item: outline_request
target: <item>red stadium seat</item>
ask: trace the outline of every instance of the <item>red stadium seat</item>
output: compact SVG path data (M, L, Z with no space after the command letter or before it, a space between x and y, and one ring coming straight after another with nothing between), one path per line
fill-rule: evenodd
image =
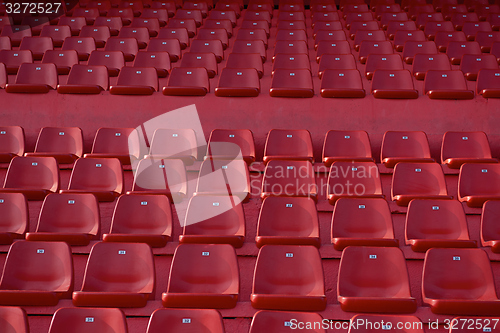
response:
M0 329L2 332L17 333L29 333L29 329L28 318L26 312L22 308L18 307L0 307Z
M316 201L318 192L312 165L310 161L276 160L271 160L267 163L262 184L261 198L263 199L269 196L302 197L310 197Z
M296 41L286 41L282 40L280 41L276 41L273 59L279 54L308 54L308 49L307 44L306 42L302 40Z
M344 69L347 70L352 69L356 70L356 62L354 56L351 54L340 55L324 54L321 58L319 64L318 74L319 78L322 78L323 73L327 70L331 69L336 70L340 70ZM391 49L392 51L392 46Z
M402 12L389 12L381 13L383 14L377 16L377 19L380 19L380 24L383 30L387 30L391 22L399 22L406 21L408 20L408 16L406 12L400 11Z
M45 16L26 16L22 18L21 25L26 25L30 26L31 30L31 33L36 36L40 35L41 31L42 30L44 26L48 26L50 24L49 19L49 17Z
M326 22L328 21L320 21L316 22L313 28L313 38L319 31L324 30L333 31L337 30L341 30L344 28L343 27L340 21ZM296 25L300 24L300 22L294 22L295 26ZM281 22L285 22L287 21L283 21Z
M123 25L120 17L101 17L103 16L96 18L94 25L97 26L107 26L109 29L111 36L117 36Z
M227 30L223 28L202 28L198 30L197 39L208 40L220 40L224 49L226 49L227 48L229 43L228 39ZM241 32L240 30L239 35Z
M419 252L424 252L431 248L461 248L476 247L476 241L470 240L469 235L466 217L462 206L460 202L456 200L423 200L415 199L410 202L408 206L408 212L406 217L405 234L405 245L411 245L412 251Z
M397 13L402 12L402 10L400 4L399 4L391 3L393 4L381 5L376 6L375 11L375 17L380 20L380 16L384 13Z
M449 1L454 3L443 4L440 9L439 11L441 11L444 17L447 21L451 20L453 14L458 13L466 14L468 12L467 7L463 4L457 4L457 1Z
M405 43L410 41L425 42L426 40L425 36L423 31L419 30L415 31L398 31L395 33L394 42L394 47L396 51L401 52L403 51Z
M417 80L424 80L424 79L428 70L447 72L451 71L451 66L448 57L444 54L426 55L428 54L415 54L413 61L413 74ZM437 88L441 88L440 87L436 85Z
M347 29L350 29L350 25L354 22L357 21L361 21L366 22L374 20L372 13L368 12L346 12L344 16L345 21L346 25L345 25Z
M240 54L255 53L260 54L261 58L262 58L262 62L265 62L267 57L266 56L266 51L264 43L262 40L245 41L241 40L235 40L233 45L233 49L232 53Z
M111 94L118 95L151 95L158 90L158 77L156 68L152 67L123 67L119 74L116 85L111 85L109 90Z
M362 41L377 41L375 42L385 41L386 39L384 32L381 30L358 30L354 39L354 49L358 52Z
M479 44L476 42L468 42L450 41L446 50L446 53L450 59L451 65L460 65L462 56L466 54L477 55L481 55L481 50Z
M296 69L292 70L286 69L276 69L272 78L270 93L270 97L289 97L310 98L314 96L314 89L310 70L306 69Z
M9 93L47 93L52 89L57 89L58 79L56 66L51 63L44 64L22 63L19 68L14 84L6 84L5 90Z
M73 263L70 249L67 243L61 242L37 242L19 241L12 244L7 255L0 284L0 305L6 305L29 306L56 306L61 298L70 298L73 290Z
M83 155L86 158L118 158L123 165L128 165L139 159L139 139L138 132L132 128L109 128L103 127L98 129L93 142L92 153Z
M224 326L222 317L218 311L213 309L157 309L152 313L148 326L147 333L159 333L164 332L166 326L172 331L192 330L196 332L217 333L224 333Z
M56 65L57 71L59 75L68 75L73 65L78 64L78 53L74 50L47 50L43 56L42 63L52 63Z
M337 200L344 197L380 198L384 198L382 191L380 176L378 168L374 162L337 161L331 164L328 183L328 199L330 204L334 205Z
M262 40L266 49L268 48L268 38L265 29L257 28L240 28L237 35L236 40L245 41Z
M181 244L176 248L171 267L167 291L162 294L162 299L164 307L187 308L208 308L212 309L227 308L235 308L239 293L239 273L237 257L234 248L227 244Z
M112 43L111 45L112 49L107 48L110 50L117 49L123 50L126 57L128 53L135 55L135 47L127 44L135 44L128 41L131 37L132 38L136 39L137 45L140 50L146 48L149 41L149 32L148 28L144 27L133 27L123 27L120 31L117 37L113 37L108 41ZM124 41L127 46L123 49L123 46L117 44L123 44ZM117 41L120 40L120 42Z
M16 156L23 156L25 149L25 144L24 131L22 127L16 126L0 126L0 163L10 163L11 159Z
M500 28L500 14L494 13L489 13L486 20L491 23L492 27L492 28L494 31L498 31Z
M119 242L146 243L152 247L164 247L171 238L172 232L172 213L169 200L166 196L158 195L149 195L145 194L139 195L131 195L127 194L119 197L116 204L113 216L110 233L103 234L103 242ZM143 224L146 219L148 224Z
M104 66L97 66L75 65L71 68L66 84L62 85L58 85L57 90L59 93L84 94L98 94L103 91L108 90L109 86L108 69Z
M249 198L250 190L250 183L247 165L243 160L235 159L230 160L214 159L206 159L201 165L196 188L195 195L228 195L238 197L240 201L245 201Z
M449 168L458 169L465 163L496 163L499 161L492 157L489 143L486 134L483 132L451 132L449 131L444 134L441 149L441 163L446 164Z
M475 11L476 7L484 5L488 5L489 2L486 0L465 0L464 2L469 12Z
M384 135L382 143L381 154L381 161L387 168L393 168L397 163L402 162L422 163L429 162L434 162L430 154L429 144L425 133L418 131L387 131Z
M210 91L208 74L205 68L180 68L173 68L170 74L167 86L163 87L163 94L166 95L195 96L204 96Z
M188 53L184 53L181 63L181 68L206 68L209 78L215 77L218 73L217 59L214 53L210 52L198 53L190 52L186 52Z
M311 136L308 130L293 130L271 129L267 136L263 160L263 162L267 164L270 160L300 160L314 162L313 155L313 146Z
M477 33L480 32L492 32L492 28L490 23L488 22L465 22L462 30L465 34L467 38L467 40L472 41L474 41Z
M0 65L0 88L5 88L6 85L8 81L8 77L5 66L2 62Z
M148 50L154 46L151 45L155 45L156 40L162 40L178 39L181 49L185 49L190 43L189 38L188 31L185 27L175 28L170 28L166 27L161 29L160 30L157 38L151 39L148 46ZM178 58L180 58L180 51L177 53L179 54ZM156 49L151 49L152 51L156 51ZM156 42L159 43L161 42Z
M223 9L224 10L216 9L215 10L211 10L208 16L208 19L221 20L226 19L230 20L233 28L236 26L237 15L236 11ZM254 19L264 19L262 18L258 17Z
M245 217L242 204L234 201L232 197L225 195L198 195L191 198L188 205L185 221L181 222L183 228L183 232L179 237L179 243L219 244L229 244L237 248L242 248L245 236Z
M461 31L454 31L450 32L446 31L440 31L438 32L437 32L434 39L439 51L442 52L446 52L448 47L449 43L453 41L458 42L466 42L466 38L465 34Z
M402 9L406 11L407 11L411 8L416 7L414 6L426 5L426 1L424 0L402 0L401 5Z
M495 42L500 41L500 32L498 31L478 31L475 36L475 40L479 43L482 53L486 52L487 53L491 51L491 47Z
M500 211L500 200L490 200L485 202L482 209L481 222L480 236L481 240L481 245L484 247L490 246L493 253L500 253L500 228L498 227L497 218Z
M260 249L255 268L251 298L252 307L258 309L312 311L323 311L326 307L326 301L323 270L318 249L312 246L278 245L265 245ZM298 285L296 281L302 281Z
M264 20L268 22L269 28L271 25L271 13L267 11L263 10L255 11L257 10L248 10L247 8L247 10L243 16L243 21L250 20ZM216 12L215 10L214 13Z
M480 249L430 249L426 254L424 264L422 282L422 292L423 302L431 307L431 311L436 314L447 314L495 316L500 310L500 301L497 296L490 262L486 253Z
M370 20L372 21L354 21L350 24L349 33L349 38L354 39L357 32L361 30L368 30L372 31L375 30L379 30L379 22L375 20Z
M418 98L418 93L413 84L413 79L411 73L407 70L385 70L381 69L375 71L373 75L372 86L371 88L372 94L375 98L393 98L414 99Z
M500 199L500 193L497 185L500 178L500 164L482 163L466 163L461 166L460 170L458 194L458 199L462 202L466 202L469 207L476 207L481 208L486 200Z
M77 127L45 127L40 130L34 152L25 153L25 156L42 157L54 157L58 163L72 163L77 159L82 156L83 150L83 139L82 130Z
M416 31L417 29L416 25L414 21L408 20L410 21L390 21L387 27L387 35L391 40L394 39L395 35L397 31Z
M25 196L20 193L0 193L0 244L5 245L9 245L16 239L23 239L25 233L28 229L29 223L28 205Z
M409 41L404 44L403 54L402 55L404 62L408 64L412 64L415 56L418 54L431 55L437 55L438 53L436 45L433 41L427 41L421 42L413 41Z
M42 37L48 37L52 38L53 46L56 47L60 47L62 46L64 41L66 37L71 37L71 32L69 26L55 26L47 25L42 28L40 35Z
M125 67L125 59L122 51L117 50L113 51L105 51L97 50L92 52L88 60L88 65L93 66L105 66L108 70L108 76L118 76L121 69Z
M126 37L128 38L120 37L110 37L107 41L103 52L110 52L112 51L117 52L119 51L123 53L124 60L128 62L129 61L133 61L139 49L137 39L132 37ZM121 31L123 31L123 27Z
M188 34L189 38L193 38L196 34L196 22L192 19L185 19L173 18L168 21L167 26L167 27L160 30L160 33L158 33L158 37L165 38L167 37L161 35L161 31L164 30L168 31L172 29L176 30L179 29L186 29L186 30ZM167 38L171 38L173 37L169 37Z
M394 50L391 41L364 41L360 43L359 54L359 59L360 63L365 64L370 54L384 55L393 54ZM352 68L355 69L357 68Z
M400 54L372 54L367 57L365 70L365 74L367 79L371 80L375 71L378 70L388 70L392 71L403 70L403 65Z
M488 5L480 5L476 6L475 11L475 12L478 16L480 21L487 21L488 15L497 13L496 14L500 13L500 8L498 4L492 5L486 4Z
M26 37L22 39L18 50L30 50L33 56L33 60L41 60L44 54L48 50L53 50L53 45L51 37Z
M306 31L307 27L306 29L305 21L278 21L277 27L278 31L283 30L302 30ZM328 26L332 25L328 22L320 22L324 25L329 24ZM340 24L339 20L335 23ZM314 26L316 27L317 22ZM317 31L321 29L316 30Z
M396 201L398 206L407 206L410 201L414 199L453 199L448 194L444 175L440 165L436 163L423 163L401 162L395 166L392 180L391 197L392 201Z
M387 201L381 198L340 198L335 204L332 222L331 240L336 250L341 251L348 246L373 246L398 247L399 243L395 238L390 210Z
M322 55L327 54L352 54L351 51L350 47L349 42L345 41L333 42L323 41L318 44L317 51L316 61L319 63L322 56Z
M102 332L117 333L127 333L127 326L126 317L120 309L92 308L69 308L67 307L56 310L52 319L51 324L49 329L49 333L61 333L66 332L69 330L75 332L84 332L88 330L94 330Z
M215 89L215 95L221 97L256 97L260 92L260 84L258 72L256 70L251 68L247 69L242 69L224 68L221 73L218 85Z
M105 1L92 1L87 4L86 8L96 8L99 10L99 14L105 16L107 13L111 8L111 1L107 0L103 0Z
M197 147L196 134L194 130L190 129L167 129L158 128L154 132L151 142L149 155L144 158L163 159L179 159L183 161L185 165L192 165L198 156Z
M424 93L428 95L432 99L470 99L474 98L474 91L468 90L467 84L461 71L453 70L428 70L424 82Z
M110 8L107 13L107 17L120 17L124 26L129 25L130 25L134 17L133 9L129 8Z
M444 22L444 19L442 13L419 13L416 19L416 24L418 29L424 29L426 24L429 22Z
M82 27L86 26L86 21L85 17L79 16L80 17L74 16L63 16L59 19L58 24L60 26L69 26L71 31L72 36L78 36L82 28Z
M155 67L158 77L167 77L169 72L171 68L170 56L169 56L168 52L162 51L154 52L156 51L142 51L138 52L134 61L133 67Z
M275 245L312 245L319 248L321 244L319 236L319 222L315 202L311 198L291 197L269 197L264 199L261 208L258 221L256 238L255 239L257 247L261 247L268 244ZM294 223L290 223L293 219Z
M359 247L351 246L344 249L339 267L337 297L342 309L349 312L392 313L414 313L417 309L417 303L415 298L411 297L408 274L404 256L400 248L388 247Z
M452 14L451 19L451 21L454 26L455 30L462 30L463 26L466 22L479 22L479 19L476 13L472 12L473 13L456 13Z
M210 135L207 148L207 153L205 159L209 158L216 159L223 159L228 160L238 158L242 158L248 164L255 162L255 150L253 134L250 130L244 129L229 130L227 129L214 129Z
M355 98L362 98L366 96L364 91L360 73L357 69L325 69L322 75L320 91L322 97L332 97Z
M215 54L217 62L221 62L224 58L224 54L222 42L219 40L206 40L196 39L191 41L191 45L190 52L197 53L211 53Z
M241 22L240 29L264 29L268 38L270 37L270 28L267 21L263 20L259 20L257 19L255 20L245 20ZM294 23L299 25L299 22Z
M424 29L424 33L428 39L429 40L435 40L435 37L438 32L449 32L453 33L455 31L453 25L450 21L448 21L440 22L442 21L436 22L431 21L426 23Z
M282 7L285 6L281 6L280 10L277 16L279 21L305 21L305 16L303 11L299 11L295 10L293 11L288 11ZM330 13L322 13L323 15L318 18L317 12L312 14L312 21L315 22L320 20L325 21L325 20L330 21L338 21L339 19L337 12ZM289 7L288 9L293 9ZM326 14L329 16L324 15Z
M80 246L88 245L91 240L96 238L99 232L100 224L99 207L96 198L91 194L72 194L49 194L45 199L42 206L37 227L35 232L28 232L26 235L26 240L31 241L59 241L68 243L69 245Z
M80 158L75 163L67 190L61 190L60 193L90 193L95 195L99 201L112 201L123 193L124 182L123 177L122 165L119 159L115 158Z
M160 29L160 21L156 18L146 18L142 16L139 18L134 18L131 25L132 28L140 28L144 27L147 28L150 37L155 37L157 36Z
M147 244L135 243L120 243L100 242L93 246L88 259L81 291L74 291L72 297L74 306L115 307L144 307L153 292L155 284L155 272L152 250Z
M12 47L16 47L20 45L21 42L24 37L31 37L32 35L31 30L29 25L5 25L2 29L0 35L1 36L8 36L10 39Z
M5 177L4 187L0 189L0 193L14 193L18 192L24 194L28 200L43 200L47 194L59 191L59 171L57 161L51 157L25 157L15 156L10 162L9 168Z
M436 11L435 10L431 4L423 3L421 4L415 4L411 6L409 6L408 10L408 14L411 20L417 20L419 14L424 13L433 13Z
M186 172L184 164L181 160L172 159L168 160L142 159L138 164L135 172L133 186L131 192L127 192L127 194L159 194L168 196L169 199L174 202L180 202L187 194L187 187Z
M489 54L481 55L468 54L464 54L461 61L460 70L463 72L466 79L474 81L478 79L477 78L478 72L482 69L491 69L495 70L498 69L498 64L496 59L494 55Z
M79 17L84 17L87 25L93 25L96 18L100 16L99 9L97 8L87 8L75 7L72 16Z
M263 310L256 312L252 320L249 333L257 333L267 331L275 333L285 333L290 331L291 327L299 328L299 323L310 323L311 327L313 327L314 323L321 323L325 321L319 314L308 312L297 312L271 311ZM316 324L312 330L306 329L304 331L315 333L324 333L326 332L322 325Z
M79 38L81 37L67 37L64 41L62 46L62 50L76 50L80 61L87 61L90 55L96 49L95 40L91 37Z
M233 27L231 21L227 19L219 19L221 20L213 19L207 19L204 24L203 26L204 28L213 29L217 29L222 28L226 31L227 35L227 38L231 38L233 35ZM266 26L267 28L267 24L266 22Z
M424 333L425 324L416 316L400 315L375 315L357 314L350 319L352 324L349 328L349 333L368 333L373 331L374 324L381 328L375 330L392 330L399 333ZM357 325L357 323L366 323L366 325Z
M323 147L322 160L326 167L330 167L333 162L340 161L351 161L366 162L373 161L370 142L368 135L365 131L347 131L331 130L326 134Z
M176 11L175 17L176 19L180 19L185 20L192 19L196 22L196 27L200 27L202 23L203 19L201 10L195 9L180 9Z
M181 57L181 45L178 39L171 38L171 39L158 38L150 39L150 42L146 51L151 52L167 52L170 58L170 62L177 62ZM142 56L139 51L137 56L141 57ZM186 37L187 40L187 34Z
M341 0L340 7L339 9L345 14L351 12L368 12L369 10L368 5L363 0L359 1L355 1Z
M344 31L340 30L318 30L314 37L315 43L315 50L319 42L324 41L338 41L347 40L347 38ZM292 32L285 30L281 30L288 34L288 35L283 36L281 40L294 40L290 37L301 35L299 39L294 39L297 40L302 40L307 41L307 37L305 37L305 31L299 30L297 31L302 31L302 34L298 34L293 31L293 35L289 36Z
M127 9L132 10L134 16L136 17L140 16L144 7L143 6L143 1L132 1L128 0L130 1L126 1L120 2L120 3L118 7L120 9ZM109 11L108 14L109 16Z
M479 71L477 79L477 94L481 95L485 98L496 98L500 97L500 71L496 70L488 69L483 69Z
M3 50L10 50L12 49L10 39L8 36L0 36L0 51Z
M227 59L226 64L226 68L238 69L242 69L253 68L257 71L259 78L263 78L262 77L264 73L262 59L260 54L248 53L230 53Z
M96 47L100 48L104 47L107 40L111 35L110 30L108 26L84 26L81 30L79 36L80 37L90 37L94 38L95 43Z
M4 64L7 74L17 74L19 68L21 64L26 63L32 63L33 61L32 55L31 51L27 50L0 50L0 62Z

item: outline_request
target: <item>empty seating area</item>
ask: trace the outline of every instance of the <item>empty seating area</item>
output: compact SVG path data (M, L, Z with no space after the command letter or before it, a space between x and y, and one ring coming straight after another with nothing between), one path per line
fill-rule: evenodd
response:
M476 332L498 332L494 319L500 318L500 89L500 0L77 0L62 3L58 13L13 14L7 1L0 10L0 333L58 333L67 332L148 333L172 332L254 333L301 331L320 333L391 330L414 333L455 331L446 325L472 318Z
M5 81L6 92L27 93L46 93L53 90L66 94L87 94L107 91L111 94L199 96L213 93L217 97L254 97L264 94L274 97L292 97L361 98L368 96L385 99L415 99L426 95L432 99L470 99L480 95L486 98L499 98L500 33L497 14L498 6L483 2L470 8L453 2L444 6L414 2L403 5L389 1L385 8L378 6L321 6L322 2L310 4L298 2L292 8L286 1L277 6L265 1L250 1L246 8L237 1L226 1L217 8L202 1L181 3L170 0L163 3L135 1L133 11L128 5L128 1L80 2L59 8L61 16L14 17L4 16L0 28L0 62L6 66L7 74L0 72L0 82ZM260 54L263 63L256 61L256 54ZM432 76L424 81L427 70ZM107 74L101 70L103 65L109 70Z

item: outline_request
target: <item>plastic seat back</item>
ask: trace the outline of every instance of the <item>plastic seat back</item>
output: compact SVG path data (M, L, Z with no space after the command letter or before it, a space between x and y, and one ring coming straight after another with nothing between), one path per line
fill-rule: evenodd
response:
M87 61L91 53L96 50L95 40L91 37L66 37L62 45L62 50L76 50L80 61Z
M373 161L370 141L368 135L365 131L344 131L330 130L325 136L323 147L322 158L324 164L328 167L335 161Z
M21 64L26 63L32 63L33 59L31 51L27 50L0 50L0 62L5 64L7 74L17 74L19 68Z
M107 41L103 52L107 52L114 51L116 52L121 51L123 55L125 61L133 61L139 49L139 45L137 39L133 37L110 37ZM123 31L123 27L121 31ZM119 69L124 66L118 68Z
M208 144L206 158L219 159L226 159L226 160L238 158L242 158L249 164L255 161L255 149L253 133L249 130L245 129L234 130L222 129L215 129L211 132Z
M29 222L29 216L27 200L22 193L2 193L0 196L0 244L5 244L3 245L11 244L14 239L24 238L24 234L28 230Z
M41 60L44 54L48 50L53 50L53 45L51 37L42 37L38 36L36 37L24 37L20 44L19 50L31 50L34 60Z
M500 198L500 193L499 189L500 181L500 164L494 163L495 164L471 163L466 163L461 166L459 178L458 199L462 202L466 202L468 206L481 208L485 201Z
M263 160L266 163L273 159L284 160L304 160L313 162L313 149L311 136L308 130L290 130L272 129L267 136Z
M444 134L443 137L441 149L441 163L448 165L449 168L457 169L464 163L473 163L496 162L497 160L492 158L491 151L487 136L484 132L455 132L449 131Z
M274 245L265 245L260 249L255 268L251 298L252 307L259 309L282 310L323 311L326 306L326 301L323 270L318 249L312 246Z
M83 150L83 137L82 130L77 127L45 127L40 130L35 148L34 153L27 153L26 156L53 156L60 163L73 163L78 158L82 156Z
M0 126L0 163L9 163L13 157L17 156L21 156L24 154L25 144L24 131L22 127L18 126Z
M29 333L29 329L28 318L26 312L22 308L18 307L0 307L0 331L7 333Z
M304 322L319 323L323 321L323 319L319 314L315 313L298 312L272 311L261 310L256 313L255 314L252 320L249 333L259 333L268 330L277 333L285 333L290 331L291 327L295 324ZM325 333L326 331L322 327L318 328L317 326L313 329L304 329L304 332L317 333Z
M153 135L151 142L149 156L155 159L180 159L187 165L192 165L198 156L196 134L194 130L190 129L156 129Z
M209 194L228 195L238 197L238 201L247 200L250 192L250 184L248 166L243 160L235 159L231 160L213 159L206 159L201 165L195 192L198 194Z
M156 68L152 67L125 67L120 70L116 85L110 86L110 94L127 95L151 95L158 90L158 77Z
M92 308L60 308L55 312L50 325L49 333L61 333L70 331L76 333L82 333L94 330L104 333L128 333L127 326L126 317L120 309Z
M85 154L85 157L107 157L120 159L121 163L126 165L130 164L140 158L140 151L139 136L137 130L130 128L107 128L103 127L98 129L94 139L91 154Z
M384 327L384 329L390 329L396 332L401 333L424 333L423 327L425 326L418 317L414 316L404 315L382 315L376 314L372 315L364 314L357 314L351 318L351 323L356 323L367 322L376 323L374 322L383 323L380 327ZM349 333L367 333L371 331L370 326L361 325L359 326L353 326L349 328ZM404 325L399 324L404 322Z
M387 167L392 168L399 162L431 162L435 161L431 158L429 146L426 134L420 131L387 131L384 135L382 143L381 154L380 158L383 164Z
M71 69L67 80L67 84L63 85L58 85L58 93L69 93L96 94L109 89L109 82L108 69L104 66L74 65Z
M224 333L224 326L222 317L218 311L213 309L157 309L152 313L148 326L147 333L159 333L164 332L166 326L170 328L168 329L175 331L192 330L193 332L214 333Z

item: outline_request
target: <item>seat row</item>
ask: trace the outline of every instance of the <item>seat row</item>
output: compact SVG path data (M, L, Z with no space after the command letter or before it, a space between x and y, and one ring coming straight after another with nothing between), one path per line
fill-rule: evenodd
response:
M0 232L0 244L10 244L16 239L26 239L30 241L64 241L73 246L87 246L91 240L99 239L100 227L99 205L95 196L91 194L77 193L50 194L45 197L39 216L35 232L28 232L29 218L27 201L21 193L1 193L0 198L1 225ZM416 198L409 201L405 230L405 243L417 252L424 252L432 247L476 247L476 242L469 239L467 220L461 204L457 200ZM335 201L331 227L331 240L336 250L342 250L348 246L399 246L399 241L395 239L391 214L388 203L382 198L345 196ZM167 196L148 194L139 195L133 192L119 197L116 203L109 233L103 233L103 242L142 242L154 247L164 247L172 238L173 221L170 201ZM311 198L270 196L264 199L260 209L255 241L258 248L269 244L280 245L308 245L321 246L318 217L315 204ZM245 240L245 216L241 202L233 202L234 197L227 195L195 195L189 201L185 218L181 223L183 230L179 237L179 243L207 243L230 244L237 248L242 247ZM500 213L500 200L486 201L483 207L481 223L481 246L491 246L494 253L500 252L500 230L496 225L495 216ZM440 229L433 228L437 224L442 225ZM290 219L295 220L294 224L289 223Z
M67 244L60 242L40 242L20 241L12 244L6 260L0 285L0 304L19 306L56 306L60 299L72 298L74 306L135 308L144 307L153 295L156 280L152 253L149 245L134 243L96 243L90 252L81 291L73 291L73 278L71 253ZM417 302L410 292L408 273L404 256L400 249L391 247L362 247L350 246L343 250L338 275L337 298L343 311L375 313L414 313L417 309ZM444 249L434 248L427 251L424 263L422 284L423 302L431 307L431 312L439 314L480 315L496 315L500 308L500 301L496 295L493 272L486 252L480 249ZM250 301L255 309L295 311L324 311L327 304L323 269L318 249L312 246L265 245L261 248L256 262ZM162 295L163 306L171 308L198 308L219 309L234 308L237 304L240 290L238 261L233 247L225 244L181 244L176 248L171 266L167 290ZM470 270L471 265L477 269Z
M400 315L378 315L358 314L352 317L351 322L337 322L337 326L333 321L325 319L317 313L309 312L275 311L260 310L254 314L248 333L259 333L270 331L277 333L285 333L300 327L311 328L311 332L320 333L326 333L328 328L349 328L349 332L369 332L371 327L377 326L391 327L398 332L405 332L399 327L412 327L412 332L423 333L425 325L416 316ZM105 329L112 333L127 333L127 320L124 314L120 309L106 308L61 308L54 313L48 333L63 333L69 330L79 331L90 328L101 331ZM209 333L225 333L223 318L217 310L211 309L156 309L150 317L146 333L157 333L164 332L164 328L168 327L173 331L185 330L187 326L194 331L201 331ZM29 333L28 318L24 310L17 307L1 307L0 316L9 329L13 329L13 333ZM451 332L467 332L459 326L466 318L457 317L450 321L450 327L457 327ZM491 329L494 324L487 318L477 318L479 323L485 322L485 327ZM370 323L357 326L356 323Z
M181 159L188 166L198 159L197 138L200 134L191 129L161 129L155 132L149 141L140 137L138 131L132 128L101 128L96 132L91 153L83 155L83 135L81 129L76 127L45 127L40 130L34 152L25 152L25 137L23 128L16 126L2 126L0 130L0 162L9 163L14 156L26 156L53 157L61 164L72 163L80 157L118 158L122 164L129 165L147 155L164 158L170 157ZM453 169L459 169L463 163L497 163L497 159L493 158L487 136L484 132L451 132L444 133L441 144L441 157L439 162ZM398 162L433 162L426 133L419 131L387 131L382 138L380 162L389 168L393 168ZM357 130L353 131L331 130L325 136L323 145L322 162L329 168L333 162L340 161L375 162L368 133ZM267 136L262 161L266 163L273 159L288 160L304 160L314 162L312 137L308 130L272 129ZM249 165L257 160L253 133L246 129L214 129L210 134L206 155L214 159L227 159L242 158Z

